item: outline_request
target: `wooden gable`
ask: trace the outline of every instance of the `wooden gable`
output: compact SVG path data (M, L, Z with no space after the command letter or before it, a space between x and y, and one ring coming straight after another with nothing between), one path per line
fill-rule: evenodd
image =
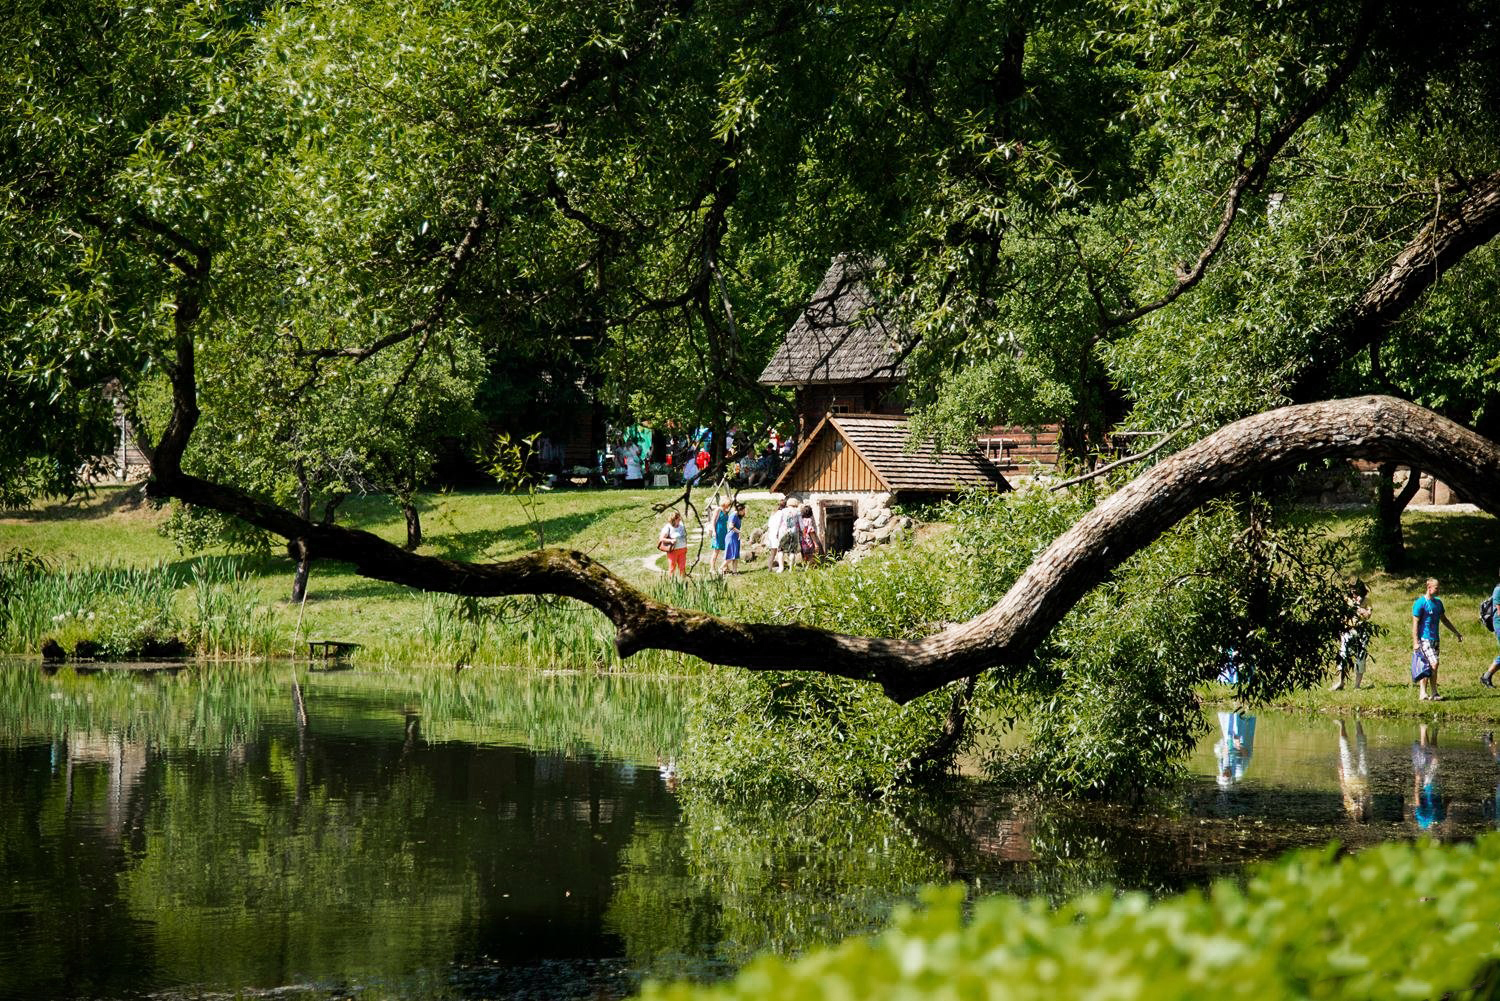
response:
M1009 489L1010 485L992 461L976 448L962 451L907 450L907 423L906 418L871 414L827 415L771 488L775 492L797 495L841 491L942 494L973 486Z
M892 489L851 443L832 417L824 417L807 441L773 484L772 491L795 495L840 491L856 491L873 492Z

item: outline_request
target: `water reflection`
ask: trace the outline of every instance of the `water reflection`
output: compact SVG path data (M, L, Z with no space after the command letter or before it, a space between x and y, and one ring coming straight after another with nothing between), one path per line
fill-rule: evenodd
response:
M1242 780L1253 754L1256 720L1255 716L1236 711L1230 712L1217 712L1221 737L1214 749L1218 766L1217 781L1220 786L1229 786Z
M1337 836L1352 848L1386 838L1465 837L1496 822L1500 772L1493 737L1402 722L1216 713L1185 789L1148 807L1061 803L966 785L946 796L898 802L722 803L679 781L680 699L674 686L611 678L346 672L295 677L285 669L218 667L153 678L108 671L88 678L65 670L50 678L27 666L0 667L0 954L0 997L183 997L273 990L278 997L624 997L644 975L710 977L726 974L759 950L795 951L880 925L893 905L929 882L963 881L982 893L1041 894L1055 899L1106 885L1167 893L1240 871L1246 863Z
M1355 823L1363 823L1371 819L1373 811L1373 796L1371 791L1367 755L1368 743L1362 721L1356 717L1354 742L1351 748L1346 722L1342 719L1337 720L1338 740L1338 775L1344 808L1350 820Z
M1419 831L1428 831L1446 818L1446 808L1438 788L1438 771L1439 761L1436 745L1436 735L1426 723L1418 724L1418 736L1411 746L1411 758L1413 778L1412 817Z

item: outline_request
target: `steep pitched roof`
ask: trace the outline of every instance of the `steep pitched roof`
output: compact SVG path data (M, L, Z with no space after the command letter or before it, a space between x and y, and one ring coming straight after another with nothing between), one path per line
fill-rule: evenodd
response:
M961 452L938 452L928 449L906 452L908 422L906 418L882 415L841 415L826 416L773 485L772 492L780 492L802 460L813 453L813 445L821 435L840 434L874 473L886 490L897 492L944 493L974 486L990 486L1004 491L1012 488L999 469L976 448Z
M866 381L897 381L905 373L898 357L898 331L874 309L874 300L864 279L870 268L866 261L848 254L836 257L812 299L788 332L758 380L763 384L778 385Z

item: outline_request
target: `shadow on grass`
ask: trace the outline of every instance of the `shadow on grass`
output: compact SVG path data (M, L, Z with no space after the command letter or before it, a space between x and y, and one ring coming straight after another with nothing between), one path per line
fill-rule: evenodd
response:
M536 543L536 526L525 521L497 528L430 535L425 541L441 556L449 559L469 561L482 558L488 552L503 545L509 548L529 548ZM583 512L570 513L542 519L541 526L544 544L549 547L566 546L579 535L615 513L640 508L636 503L621 503Z
M56 500L43 506L23 509L0 509L0 518L32 522L96 520L118 514L136 511L147 507L144 483L136 483L121 487L100 488L91 493L64 500Z
M1493 517L1481 514L1445 514L1405 520L1403 527L1407 550L1407 567L1399 576L1418 582L1428 576L1435 576L1443 582L1444 590L1487 591L1500 579L1500 532Z

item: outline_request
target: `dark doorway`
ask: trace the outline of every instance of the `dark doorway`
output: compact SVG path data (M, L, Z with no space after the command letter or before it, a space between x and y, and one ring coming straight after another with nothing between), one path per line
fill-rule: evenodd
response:
M825 503L823 507L824 543L829 555L837 557L853 548L855 512L854 505L849 503Z

